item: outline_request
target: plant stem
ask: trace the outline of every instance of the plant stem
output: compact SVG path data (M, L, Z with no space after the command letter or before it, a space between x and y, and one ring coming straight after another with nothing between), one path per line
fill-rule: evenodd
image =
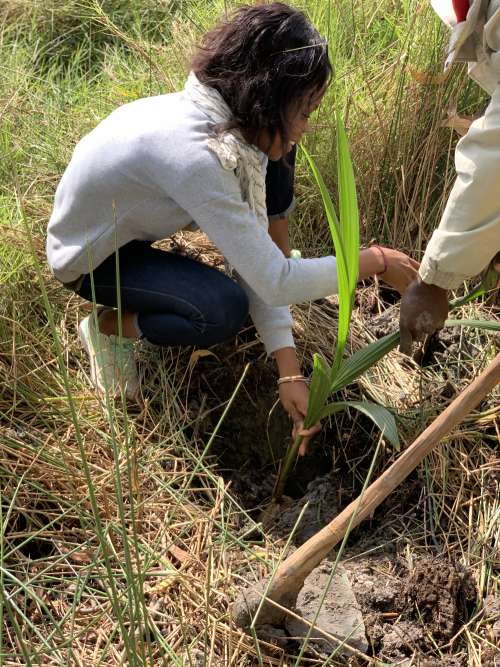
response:
M277 503L281 498L284 491L285 484L292 466L296 460L298 451L304 437L299 435L288 449L286 454L273 492L272 501Z

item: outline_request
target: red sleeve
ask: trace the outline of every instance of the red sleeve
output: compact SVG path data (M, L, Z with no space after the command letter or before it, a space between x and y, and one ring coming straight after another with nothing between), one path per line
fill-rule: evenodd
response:
M465 21L468 12L469 6L469 0L452 0L453 8L455 12L458 23Z

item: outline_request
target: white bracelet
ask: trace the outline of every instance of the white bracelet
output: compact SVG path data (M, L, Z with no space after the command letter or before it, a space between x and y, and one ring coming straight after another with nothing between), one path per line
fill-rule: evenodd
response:
M282 377L277 380L277 385L279 386L282 384L290 382L303 382L308 383L308 379L305 376L301 375L296 375L294 376L286 376Z

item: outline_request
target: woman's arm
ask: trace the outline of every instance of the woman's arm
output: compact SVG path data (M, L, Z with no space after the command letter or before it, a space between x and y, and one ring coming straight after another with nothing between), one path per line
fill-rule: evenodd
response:
M400 294L404 294L407 288L416 277L419 266L418 262L401 252L390 248L378 246L374 246L360 251L359 260L359 271L358 278L360 281L376 275L380 276L381 280L398 291Z
M382 280L396 289L402 294L416 275L418 268L418 263L399 251L379 246L374 246L360 251L359 262L359 280L361 281L379 274ZM290 257L289 232L289 222L287 217L270 220L269 233L272 239L286 257Z
M288 218L283 218L271 220L269 224L269 233L272 239L281 250L285 257L290 257L289 234L289 225Z
M302 373L299 361L298 361L295 348L291 347L286 347L276 350L273 354L278 367L279 377L286 377L299 375Z

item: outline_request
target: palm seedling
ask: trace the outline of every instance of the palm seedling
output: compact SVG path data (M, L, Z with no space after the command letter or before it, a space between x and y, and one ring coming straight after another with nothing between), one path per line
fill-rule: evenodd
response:
M320 191L337 261L339 305L338 316L338 331L333 362L331 366L318 354L314 354L308 408L303 427L308 428L324 418L350 407L356 409L371 418L394 448L399 450L400 444L394 415L385 407L367 400L355 401L336 401L326 404L329 395L340 390L358 378L399 343L399 330L391 333L359 350L348 358L343 357L349 330L359 267L359 216L353 168L345 129L341 119L337 114L336 136L339 212L338 216L321 174L309 153L301 147ZM290 445L283 461L273 495L273 500L278 501L282 496L287 478L296 458L303 437L299 436ZM480 287L465 297L451 302L449 308L458 308L496 286L497 274L492 267L484 278ZM500 323L486 320L447 320L446 326L468 326L500 330Z

